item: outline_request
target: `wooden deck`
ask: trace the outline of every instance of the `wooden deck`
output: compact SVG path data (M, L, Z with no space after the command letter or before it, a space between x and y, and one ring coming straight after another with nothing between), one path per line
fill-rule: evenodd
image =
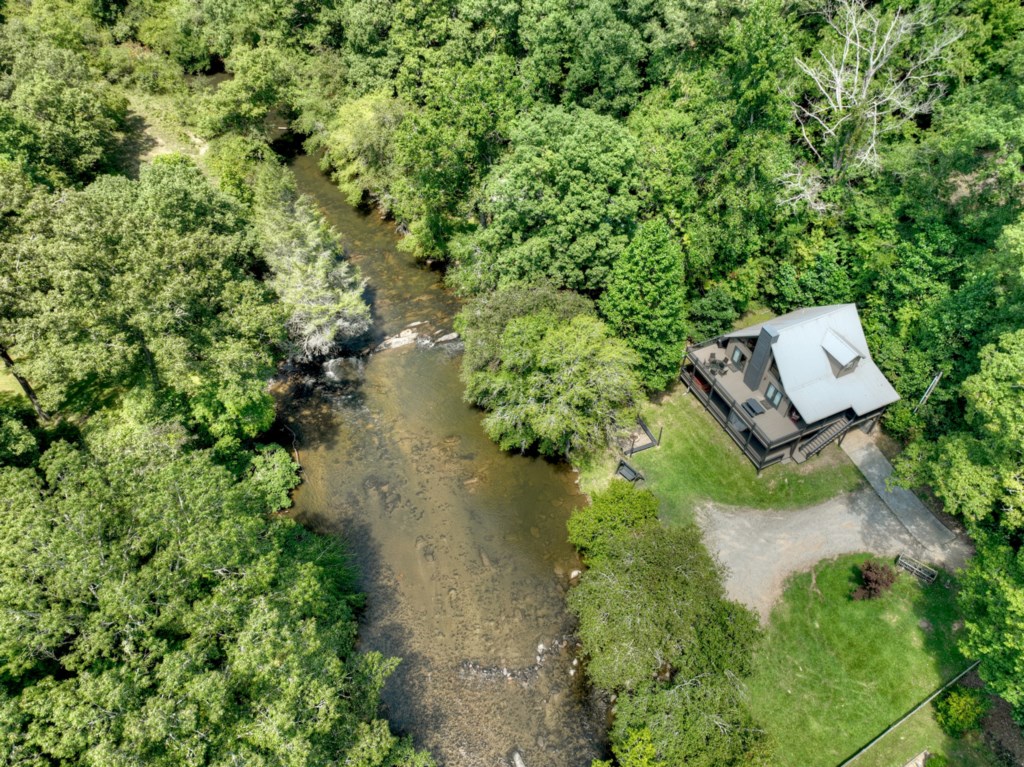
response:
M750 419L770 443L785 442L799 435L803 425L801 421L794 421L764 400L762 393L751 391L743 381L743 372L729 362L717 367L723 372L713 375L710 360L711 353L721 358L724 352L713 344L708 346L690 350L689 357L695 364L704 377L716 384L716 388L727 395L731 406L736 407L752 397L761 404L765 412Z
M689 348L679 377L696 396L759 470L780 462L790 460L802 463L855 426L861 425L879 414L853 420L843 413L809 426L798 416L795 420L772 406L748 388L743 380L743 372L729 362L711 361L711 354L721 355L723 351L713 344ZM763 412L749 412L742 404L751 399L755 400Z

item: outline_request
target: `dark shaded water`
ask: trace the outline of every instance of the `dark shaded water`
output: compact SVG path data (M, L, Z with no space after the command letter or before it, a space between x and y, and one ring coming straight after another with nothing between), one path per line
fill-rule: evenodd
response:
M580 564L566 538L565 521L580 500L570 471L543 461L501 453L483 434L480 414L462 403L457 352L451 347L413 344L373 354L366 362L362 383L344 391L322 390L285 400L286 412L299 438L305 481L295 497L297 518L314 529L345 537L358 563L369 604L361 629L362 646L405 659L384 690L384 704L393 725L450 767L494 767L511 764L511 750L520 749L528 767L584 767L600 754L603 714L588 698L572 663L571 623L563 607L570 572ZM292 163L301 191L314 197L346 241L351 257L369 281L378 331L393 336L415 322L414 332L435 339L449 333L457 302L441 288L438 274L417 267L408 255L397 251L393 227L354 210L318 169L313 158L300 156Z

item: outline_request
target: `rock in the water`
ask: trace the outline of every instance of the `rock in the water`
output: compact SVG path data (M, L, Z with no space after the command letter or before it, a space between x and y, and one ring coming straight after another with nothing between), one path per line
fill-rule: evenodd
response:
M402 347L416 343L418 335L414 329L407 329L402 331L397 335L386 338L383 342L376 347L375 351L382 351Z
M436 343L446 343L452 341L458 340L460 334L454 332L441 336L440 338L436 339Z

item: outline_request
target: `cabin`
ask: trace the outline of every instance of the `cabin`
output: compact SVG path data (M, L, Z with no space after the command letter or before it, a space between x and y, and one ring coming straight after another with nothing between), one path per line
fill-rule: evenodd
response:
M844 304L801 309L687 348L679 378L717 420L759 470L789 459L801 464L854 428L871 431L888 406L900 397L872 359L855 304Z

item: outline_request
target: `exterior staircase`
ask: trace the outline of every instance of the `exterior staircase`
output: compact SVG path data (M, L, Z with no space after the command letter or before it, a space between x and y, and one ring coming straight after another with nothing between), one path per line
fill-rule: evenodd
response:
M854 420L847 417L838 420L826 428L800 447L794 455L795 460L801 463L815 455L848 430L853 425Z

